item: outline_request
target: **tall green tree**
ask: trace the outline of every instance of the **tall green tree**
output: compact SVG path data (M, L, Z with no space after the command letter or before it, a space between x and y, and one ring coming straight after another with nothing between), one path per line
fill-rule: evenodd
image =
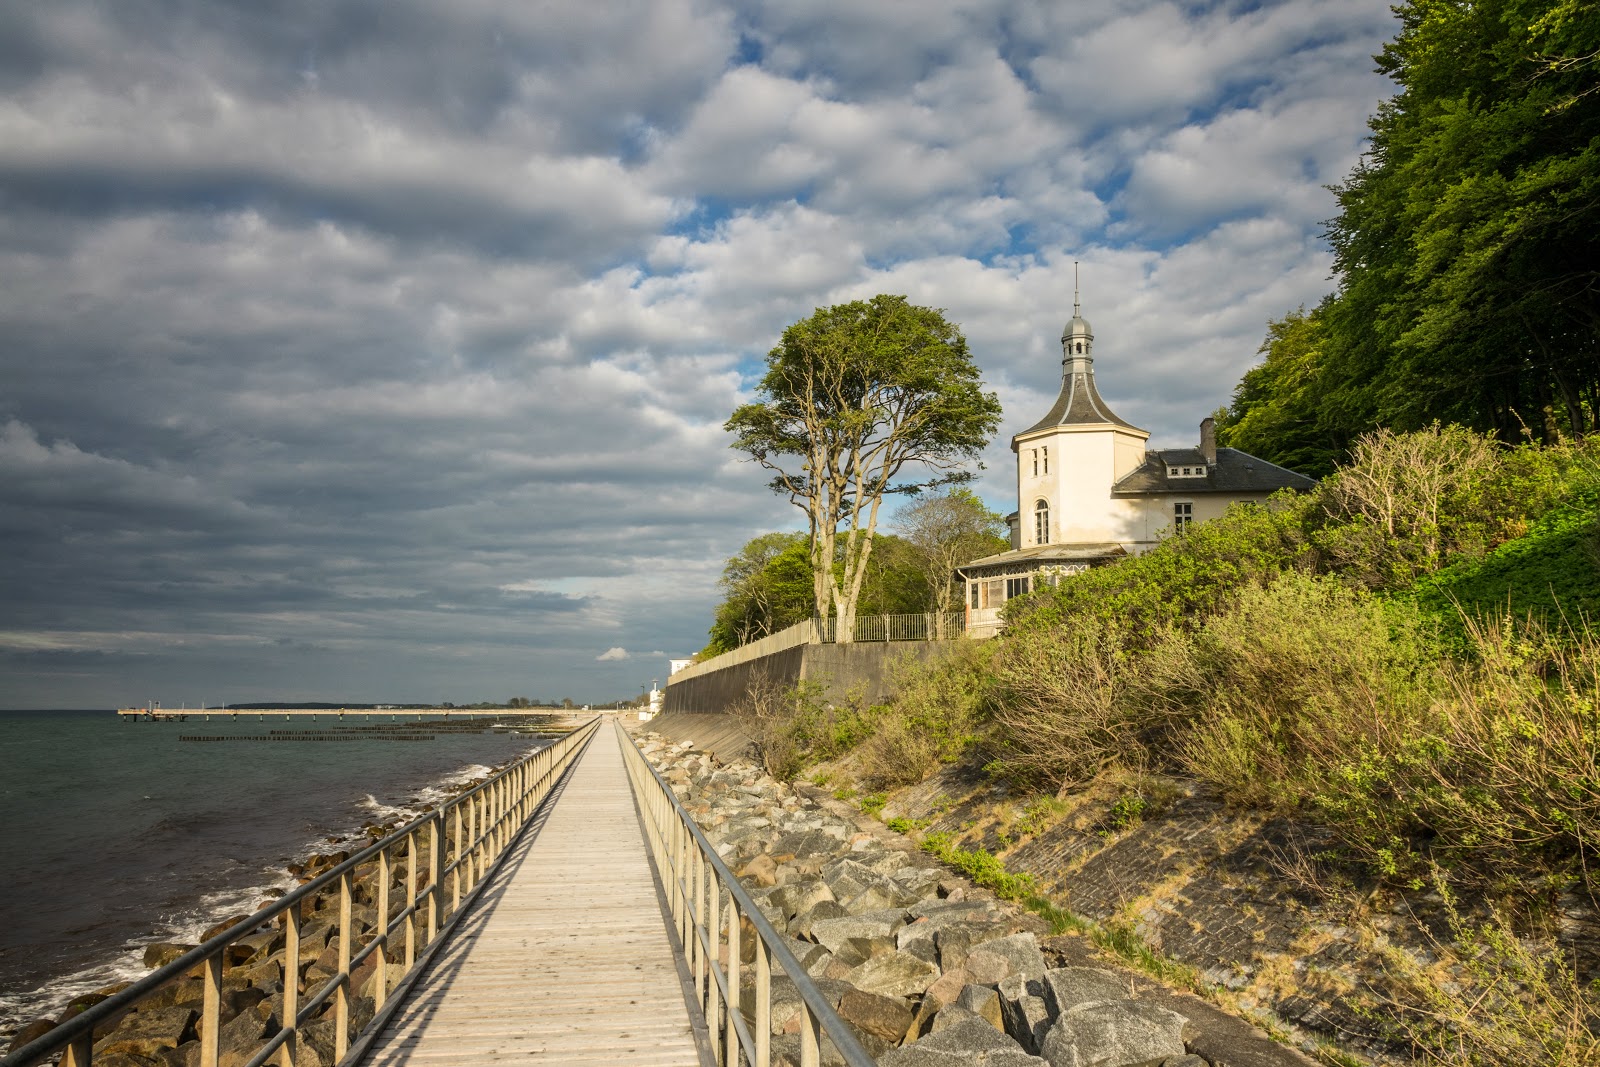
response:
M810 617L812 590L808 547L804 534L782 532L759 535L726 562L719 585L724 597L715 615L706 652L715 654L736 648Z
M1325 418L1322 391L1326 368L1327 331L1325 313L1331 298L1309 313L1303 307L1268 325L1268 333L1259 350L1264 361L1246 372L1235 390L1231 405L1219 416L1217 428L1218 442L1314 477L1328 476L1348 451L1349 437Z
M904 296L882 295L822 309L787 328L768 356L756 401L737 408L724 427L735 436L734 446L774 473L770 487L807 513L815 611L820 618L836 613L838 641L852 641L858 600L867 574L883 497L962 482L1000 423L1000 405L994 393L985 392L962 333L940 310L912 305Z
M1416 429L1437 418L1517 436L1525 427L1538 437L1593 430L1600 405L1600 91L1600 21L1591 2L1572 0L1412 0L1396 8L1402 29L1376 60L1401 89L1371 120L1371 152L1336 191L1340 211L1328 230L1342 282L1337 301L1325 311L1324 423L1348 434L1376 425Z

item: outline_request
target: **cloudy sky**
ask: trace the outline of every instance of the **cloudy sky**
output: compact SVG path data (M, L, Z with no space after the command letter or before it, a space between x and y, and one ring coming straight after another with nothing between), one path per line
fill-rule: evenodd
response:
M1182 3L1135 0L815 0L805 3L553 0L57 0L0 6L0 707L176 706L249 699L446 700L627 696L704 642L721 562L751 536L799 519L728 446L720 424L748 392L781 328L820 306L891 291L949 311L1007 412L980 489L995 508L1011 511L1008 436L1039 417L1055 391L1074 260L1082 261L1084 314L1095 324L1100 388L1119 414L1153 431L1155 444L1187 444L1253 360L1267 321L1330 290L1330 258L1319 236L1336 183L1360 155L1367 116L1390 89L1369 58L1395 29L1386 0Z

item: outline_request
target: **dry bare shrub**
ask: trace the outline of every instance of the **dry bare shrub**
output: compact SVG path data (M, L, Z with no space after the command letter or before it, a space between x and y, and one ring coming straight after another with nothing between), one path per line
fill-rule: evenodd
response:
M1431 880L1443 899L1452 932L1452 944L1432 943L1440 962L1425 968L1415 958L1389 945L1383 952L1386 988L1379 994L1385 1005L1381 1020L1394 1038L1409 1045L1417 1061L1447 1067L1595 1067L1600 1064L1600 996L1592 983L1583 983L1563 949L1550 938L1520 938L1503 915L1491 908L1487 920L1474 923L1463 917L1443 872L1434 867Z
M1316 539L1339 572L1370 587L1387 587L1436 568L1447 546L1449 524L1458 508L1450 506L1453 498L1476 493L1480 480L1496 470L1497 455L1491 439L1460 426L1442 426L1437 423L1425 430L1400 434L1384 428L1362 436L1353 447L1350 462L1321 484L1318 495L1323 509L1334 522Z
M1144 766L1150 762L1150 742L1173 710L1170 705L1152 705L1135 697L1139 690L1130 684L1130 660L1114 633L1089 625L1038 628L1011 635L995 658L997 757L992 766L995 771L1022 784L1060 793L1093 780L1114 766Z
M728 709L754 744L756 752L768 773L782 780L790 780L808 766L832 758L855 746L870 730L871 709L865 709L855 693L833 703L825 699L823 687L811 681L787 686L758 673L740 698Z

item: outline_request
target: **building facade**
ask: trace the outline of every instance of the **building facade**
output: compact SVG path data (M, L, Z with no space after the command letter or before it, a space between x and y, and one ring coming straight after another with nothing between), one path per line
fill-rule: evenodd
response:
M966 584L967 633L971 636L989 636L1000 628L1000 609L1008 599L1031 591L1039 581L1052 581L1150 549L1164 538L1222 514L1232 503L1264 500L1279 489L1310 489L1312 479L1234 449L1216 447L1213 419L1202 420L1198 447L1148 449L1149 432L1118 418L1099 395L1094 381L1092 328L1082 316L1075 293L1073 315L1062 334L1062 381L1058 398L1043 418L1013 438L1011 447L1017 458L1017 511L1010 516L1011 550L964 565L956 571Z

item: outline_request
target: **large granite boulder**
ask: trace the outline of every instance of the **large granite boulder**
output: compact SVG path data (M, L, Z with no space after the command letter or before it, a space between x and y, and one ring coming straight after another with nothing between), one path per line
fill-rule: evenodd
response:
M879 1067L1047 1067L1046 1062L1028 1054L1013 1040L976 1016L961 1019L908 1045L889 1051L878 1059Z
M1145 1001L1123 999L1080 1004L1058 1016L1041 1043L1040 1052L1052 1067L1128 1067L1186 1055L1182 1034L1187 1019L1181 1014Z
M923 993L941 974L937 967L911 954L892 951L869 959L851 971L846 980L859 989L885 996L905 997Z

